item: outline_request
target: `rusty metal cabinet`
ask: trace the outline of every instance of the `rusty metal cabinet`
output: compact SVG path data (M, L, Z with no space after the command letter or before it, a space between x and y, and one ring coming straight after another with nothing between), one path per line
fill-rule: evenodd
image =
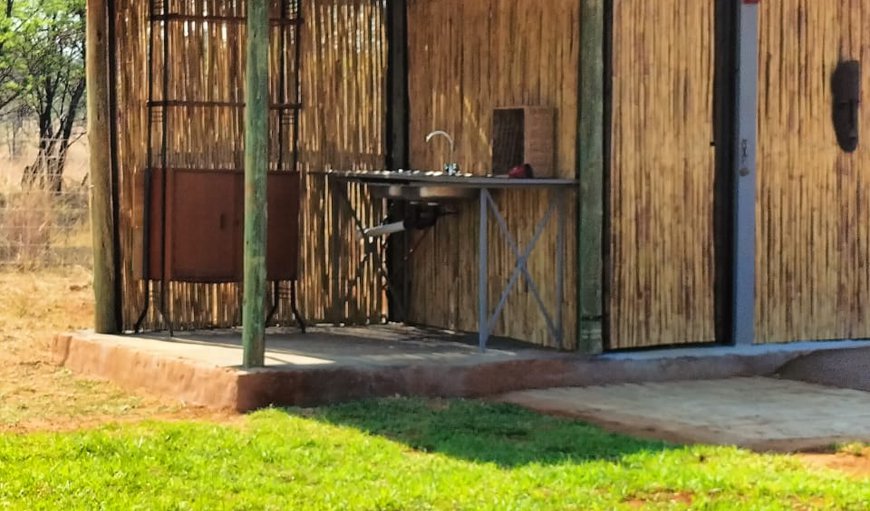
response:
M169 281L211 283L242 281L243 219L244 182L242 171L177 169L168 171L170 177L163 192L163 170L154 169L143 173L137 187L141 207L135 208L139 213L135 241L138 260L134 262L137 279L163 281L165 272ZM267 278L272 281L294 281L298 275L300 182L297 172L271 172L268 177ZM166 218L162 217L164 203L166 207Z

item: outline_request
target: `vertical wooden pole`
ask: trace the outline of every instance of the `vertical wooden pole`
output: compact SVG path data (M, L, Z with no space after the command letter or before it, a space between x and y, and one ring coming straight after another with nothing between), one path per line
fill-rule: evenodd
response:
M244 368L262 367L265 363L266 240L267 200L266 190L269 134L268 129L269 99L268 76L269 26L267 0L247 0L247 49L245 129L245 195L244 264L243 335L244 357Z
M93 242L94 267L95 319L94 326L96 333L118 334L121 329L118 313L120 298L118 294L114 232L112 189L112 164L110 130L110 104L108 52L110 44L115 42L108 40L108 12L106 0L88 0L86 14L86 70L87 92L87 123L89 143L91 151L89 168L91 184L90 206Z
M603 257L604 225L605 164L604 151L604 114L605 94L604 85L605 63L605 0L581 0L581 32L578 149L577 154L580 185L578 211L578 244L578 346L581 352L598 353L603 350L603 309L604 263Z

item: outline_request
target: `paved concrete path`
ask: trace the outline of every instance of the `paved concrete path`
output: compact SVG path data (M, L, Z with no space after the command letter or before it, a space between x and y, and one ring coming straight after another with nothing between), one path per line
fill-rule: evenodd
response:
M706 443L738 446L760 450L789 451L826 447L838 442L853 441L870 441L870 393L855 390L834 388L794 381L765 378L737 378L724 380L617 385L585 388L561 388L519 392L501 396L501 400L544 412L577 417L611 430L648 438L655 438L681 443Z

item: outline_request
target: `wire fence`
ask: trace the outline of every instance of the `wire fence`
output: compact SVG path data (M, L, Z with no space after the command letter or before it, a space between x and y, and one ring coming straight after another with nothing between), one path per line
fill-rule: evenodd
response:
M88 214L88 190L82 186L75 189L55 193L41 190L24 190L0 192L0 267L13 267L21 269L35 269L49 267L63 267L77 265L90 267L92 263L91 243Z
M33 172L33 166L56 164L49 158L40 158L31 153L21 158L16 158L10 154L2 158L2 180L0 184L0 269L7 270L13 269L30 270L55 267L92 266L92 245L89 220L87 165L87 151L77 146L77 152L67 159L63 169L63 185L59 191L48 189L36 182L29 186L24 184L23 173ZM48 175L47 169L38 169L37 174Z

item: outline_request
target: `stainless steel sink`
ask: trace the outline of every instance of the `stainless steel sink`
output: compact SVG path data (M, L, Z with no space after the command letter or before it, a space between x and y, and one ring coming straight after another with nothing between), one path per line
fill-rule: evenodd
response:
M369 184L369 189L373 196L377 198L418 202L430 202L435 203L439 202L469 200L477 198L479 193L478 189L471 187L464 186L460 183L454 184L433 184L413 182L400 184L386 183Z
M420 201L435 202L453 200L467 200L476 198L479 192L477 189L460 186L453 186L433 184L410 184L408 185L391 185L388 187L387 198L399 200Z

